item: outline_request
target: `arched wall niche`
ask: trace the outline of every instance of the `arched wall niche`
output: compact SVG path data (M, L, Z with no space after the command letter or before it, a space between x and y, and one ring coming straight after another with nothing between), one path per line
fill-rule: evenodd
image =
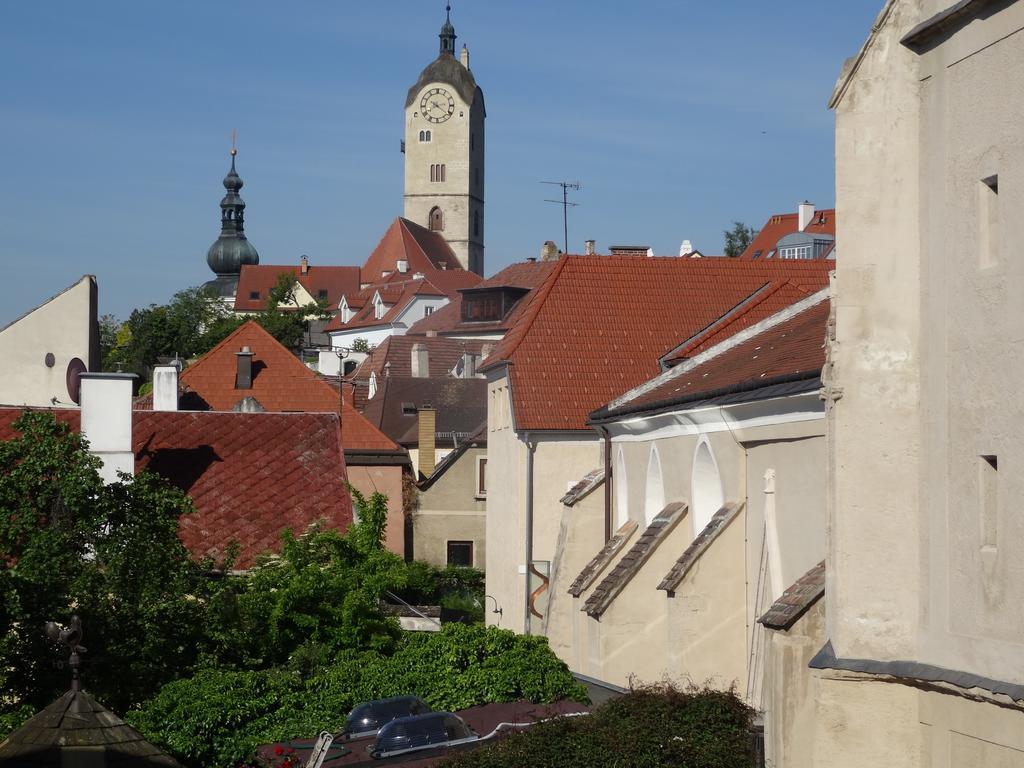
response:
M707 438L702 436L695 451L692 470L691 495L691 514L694 536L699 535L724 503L721 478L715 458Z

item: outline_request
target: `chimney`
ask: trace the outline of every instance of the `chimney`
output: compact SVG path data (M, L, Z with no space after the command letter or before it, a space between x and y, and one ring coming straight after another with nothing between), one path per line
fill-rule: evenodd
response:
M153 406L153 411L177 411L179 398L179 377L181 365L180 360L175 360L168 364L155 366L153 370L152 394Z
M412 346L411 355L411 376L414 378L425 378L429 377L429 353L427 347L420 343L416 343Z
M397 270L400 274L405 274L408 270L409 265L407 260L403 259L399 259L396 264Z
M476 356L470 352L464 352L462 355L462 377L467 379L476 377Z
M118 471L134 475L134 454L132 446L132 396L136 375L123 373L83 373L80 378L81 434L89 441L89 451L101 460L100 476L108 484L118 481Z
M445 261L439 261L438 263L438 267L442 270L446 270L447 268L447 262Z
M436 412L432 406L425 404L418 409L418 459L417 466L419 473L428 478L433 472L436 462Z
M694 249L690 240L686 239L682 241L679 252L679 257L686 257L693 253Z
M300 262L300 271L301 275L305 275L308 273L309 267L308 257L306 255L302 255Z
M585 240L585 255L595 255L596 251L596 241L592 239L587 239L589 240Z
M526 262L531 264L537 262L537 257L527 257Z
M467 46L463 44L460 54L460 62L468 71L469 67L469 52Z
M558 259L560 253L556 244L552 241L548 239L543 245L541 249L541 261L552 261Z
M252 369L253 353L249 346L243 346L239 352L235 353L237 362L235 389L246 390L251 389L253 380Z
M485 361L494 350L496 345L491 343L483 343L481 350L481 360Z
M798 206L798 231L802 232L810 224L814 217L815 211L815 205L805 200L805 201Z

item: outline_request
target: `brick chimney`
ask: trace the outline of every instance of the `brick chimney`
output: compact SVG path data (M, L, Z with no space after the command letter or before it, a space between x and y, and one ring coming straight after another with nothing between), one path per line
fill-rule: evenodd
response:
M307 255L302 255L300 262L300 273L305 276L309 270L309 264Z
M416 343L412 346L411 353L411 376L414 378L429 378L429 353L427 347L420 343Z
M81 434L89 441L89 451L102 460L100 475L107 484L118 481L118 471L134 475L134 453L132 447L132 396L136 375L123 373L83 373L80 378Z
M235 388L241 390L247 390L252 388L252 363L254 355L249 346L243 346L239 352L235 353L237 362Z
M425 477L429 477L432 473L436 464L436 411L431 405L425 404L418 409L418 455L417 470Z
M153 411L177 411L179 407L179 377L181 365L180 361L176 360L169 364L155 366L153 370Z

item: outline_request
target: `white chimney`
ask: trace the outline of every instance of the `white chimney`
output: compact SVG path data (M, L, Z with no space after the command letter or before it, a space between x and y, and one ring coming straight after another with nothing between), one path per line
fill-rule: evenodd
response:
M805 201L798 206L798 231L802 232L812 222L815 212L815 205L805 200Z
M694 249L690 240L686 239L682 241L679 252L679 257L686 257L693 253Z
M398 273L405 274L408 270L409 265L407 260L399 259L396 264Z
M460 54L460 62L468 71L469 67L469 52L467 46L463 44Z
M476 356L470 352L464 352L462 355L462 378L474 378L476 375Z
M300 261L300 274L304 275L308 274L309 268L309 264L307 255L302 255Z
M134 453L132 449L132 396L136 374L116 373L82 373L81 378L81 434L88 440L90 452L102 460L100 475L106 483L117 482L119 471L134 475Z
M592 239L587 239L589 240L585 240L585 255L595 255L596 251L596 241Z
M429 353L426 346L416 342L412 347L411 352L411 376L415 378L425 378L429 377Z
M152 395L154 411L177 411L179 407L179 385L180 361L176 360L169 364L155 366L153 370L153 384Z
M646 256L650 258L655 256L654 255L654 251L652 247L648 247L646 252Z

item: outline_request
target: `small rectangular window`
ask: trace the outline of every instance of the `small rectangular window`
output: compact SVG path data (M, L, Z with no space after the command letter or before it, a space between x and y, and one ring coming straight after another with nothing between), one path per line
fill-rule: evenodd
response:
M425 306L424 309L424 317L431 315L434 311L435 308L432 306Z
M476 486L476 494L477 498L484 498L487 494L487 456L477 456Z
M473 541L447 541L447 565L452 566L456 566L473 567Z
M260 298L260 291L256 290L252 291L250 291L250 299L252 300L256 300Z
M318 292L318 298L326 300L328 297L328 290L326 289L319 289Z
M999 202L998 175L993 175L980 181L978 187L979 266L983 269L999 265Z

